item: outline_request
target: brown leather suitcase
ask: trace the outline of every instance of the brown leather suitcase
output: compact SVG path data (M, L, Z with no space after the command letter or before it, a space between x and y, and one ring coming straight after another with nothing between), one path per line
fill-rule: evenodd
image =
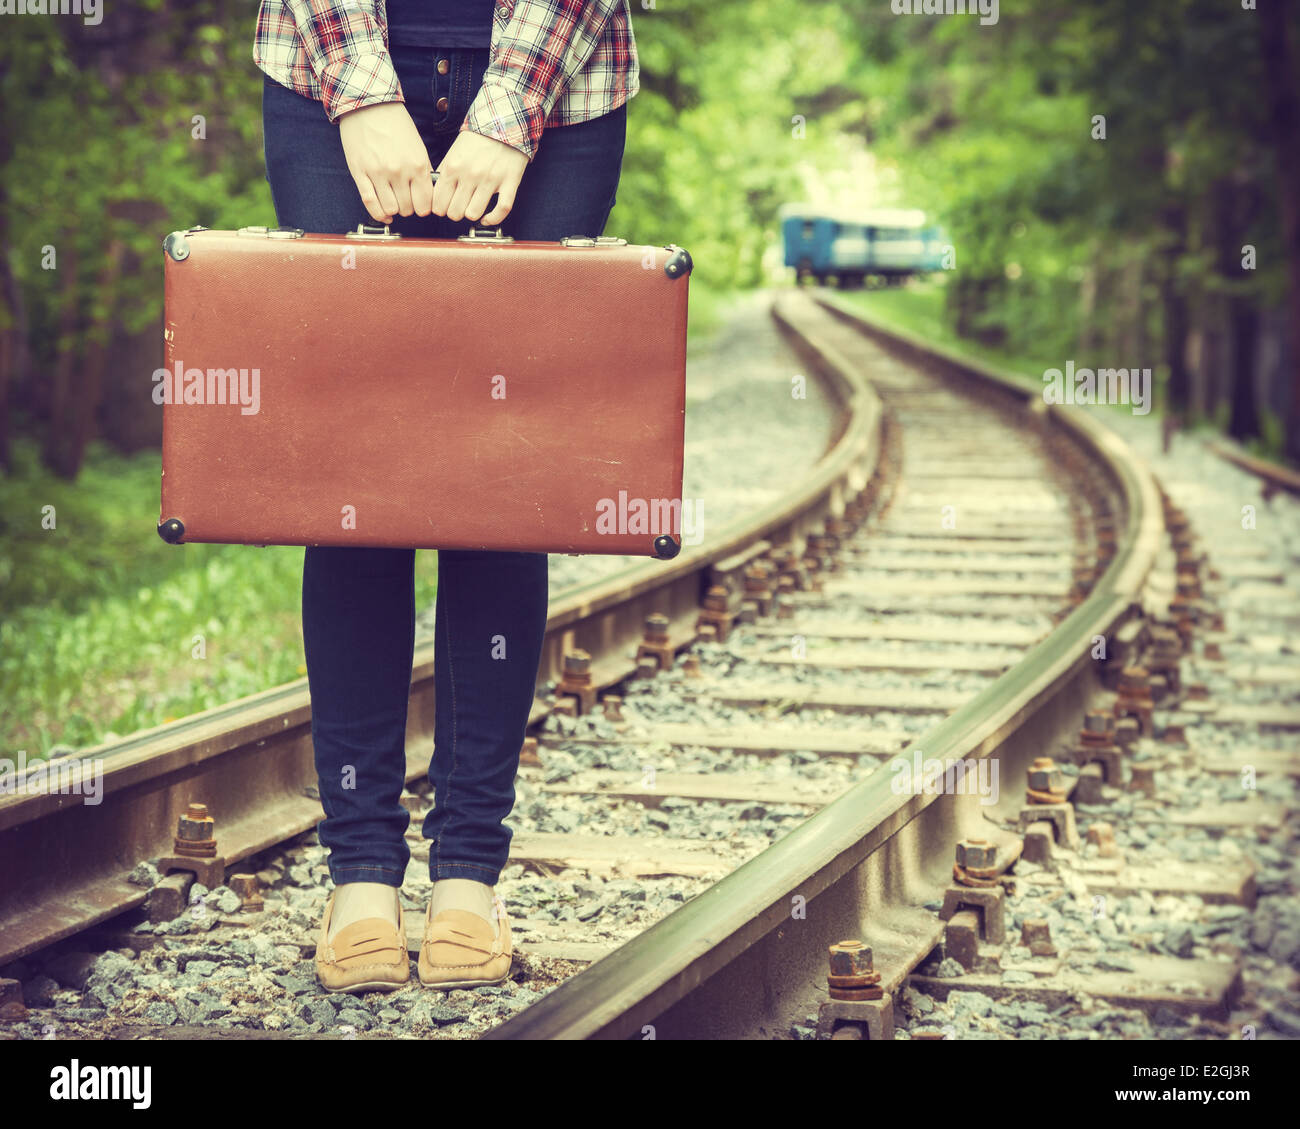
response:
M169 542L409 547L676 556L681 543L687 301L691 257L681 248L637 246L609 237L521 243L479 229L458 240L410 239L366 225L347 235L306 234L296 229L187 230L168 235L165 248L165 367L154 372L154 401L164 406L160 535Z

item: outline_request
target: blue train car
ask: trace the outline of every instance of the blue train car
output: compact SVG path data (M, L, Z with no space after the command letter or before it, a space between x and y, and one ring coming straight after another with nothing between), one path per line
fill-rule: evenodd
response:
M780 214L786 266L795 270L799 279L811 278L822 284L833 276L840 287L861 285L869 275L881 278L888 284L898 283L910 276L942 269L947 238L941 226L927 223L924 213L916 210L876 210L845 216L789 205Z

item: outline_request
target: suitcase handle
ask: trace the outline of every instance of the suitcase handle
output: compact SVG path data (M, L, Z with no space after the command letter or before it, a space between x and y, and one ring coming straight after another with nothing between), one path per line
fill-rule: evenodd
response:
M355 230L345 233L346 238L361 240L393 241L402 239L400 233L392 232L389 225L369 225L362 223ZM514 242L513 237L506 236L500 228L485 228L471 227L468 233L458 237L458 241L481 243L505 244Z

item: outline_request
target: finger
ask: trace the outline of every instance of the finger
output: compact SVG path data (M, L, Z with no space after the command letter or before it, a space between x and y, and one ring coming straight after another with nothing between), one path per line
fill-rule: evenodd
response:
M390 186L393 192L400 214L404 216L411 216L414 212L410 184L411 178L409 173L394 174L390 182Z
M392 216L391 212L385 212L373 182L368 176L362 174L355 179L362 202L371 218L381 223L391 223Z
M515 187L503 185L498 191L497 204L489 214L483 218L483 224L489 226L496 226L502 223L512 209L515 198Z
M457 186L457 180L452 174L440 171L439 178L433 185L432 206L432 213L446 217L448 207Z
M448 206L447 218L457 222L465 218L466 210L476 188L476 183L468 180L460 180L457 185L456 190Z
M494 190L485 183L480 183L474 190L465 211L465 217L473 222L479 221L487 207Z
M434 187L428 164L413 175L410 181L411 198L414 210L417 215L426 216L430 214L434 191Z
M398 200L393 188L385 178L377 181L372 178L378 198L380 208L386 212L388 219L384 222L389 222L399 211Z

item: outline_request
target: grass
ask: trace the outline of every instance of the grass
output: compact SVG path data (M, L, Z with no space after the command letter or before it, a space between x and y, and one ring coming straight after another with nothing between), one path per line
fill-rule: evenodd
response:
M725 319L725 310L742 293L736 290L711 288L692 277L690 284L687 332L688 343L692 344L701 341L716 332Z
M157 535L160 463L157 451L123 456L96 445L74 484L60 480L40 468L33 444L18 442L13 473L0 479L0 697L0 750L42 757L57 745L82 748L288 682L304 675L300 618L301 548L204 545L168 546ZM436 592L436 554L416 554L416 606L426 607ZM54 528L42 528L43 506L54 506Z

